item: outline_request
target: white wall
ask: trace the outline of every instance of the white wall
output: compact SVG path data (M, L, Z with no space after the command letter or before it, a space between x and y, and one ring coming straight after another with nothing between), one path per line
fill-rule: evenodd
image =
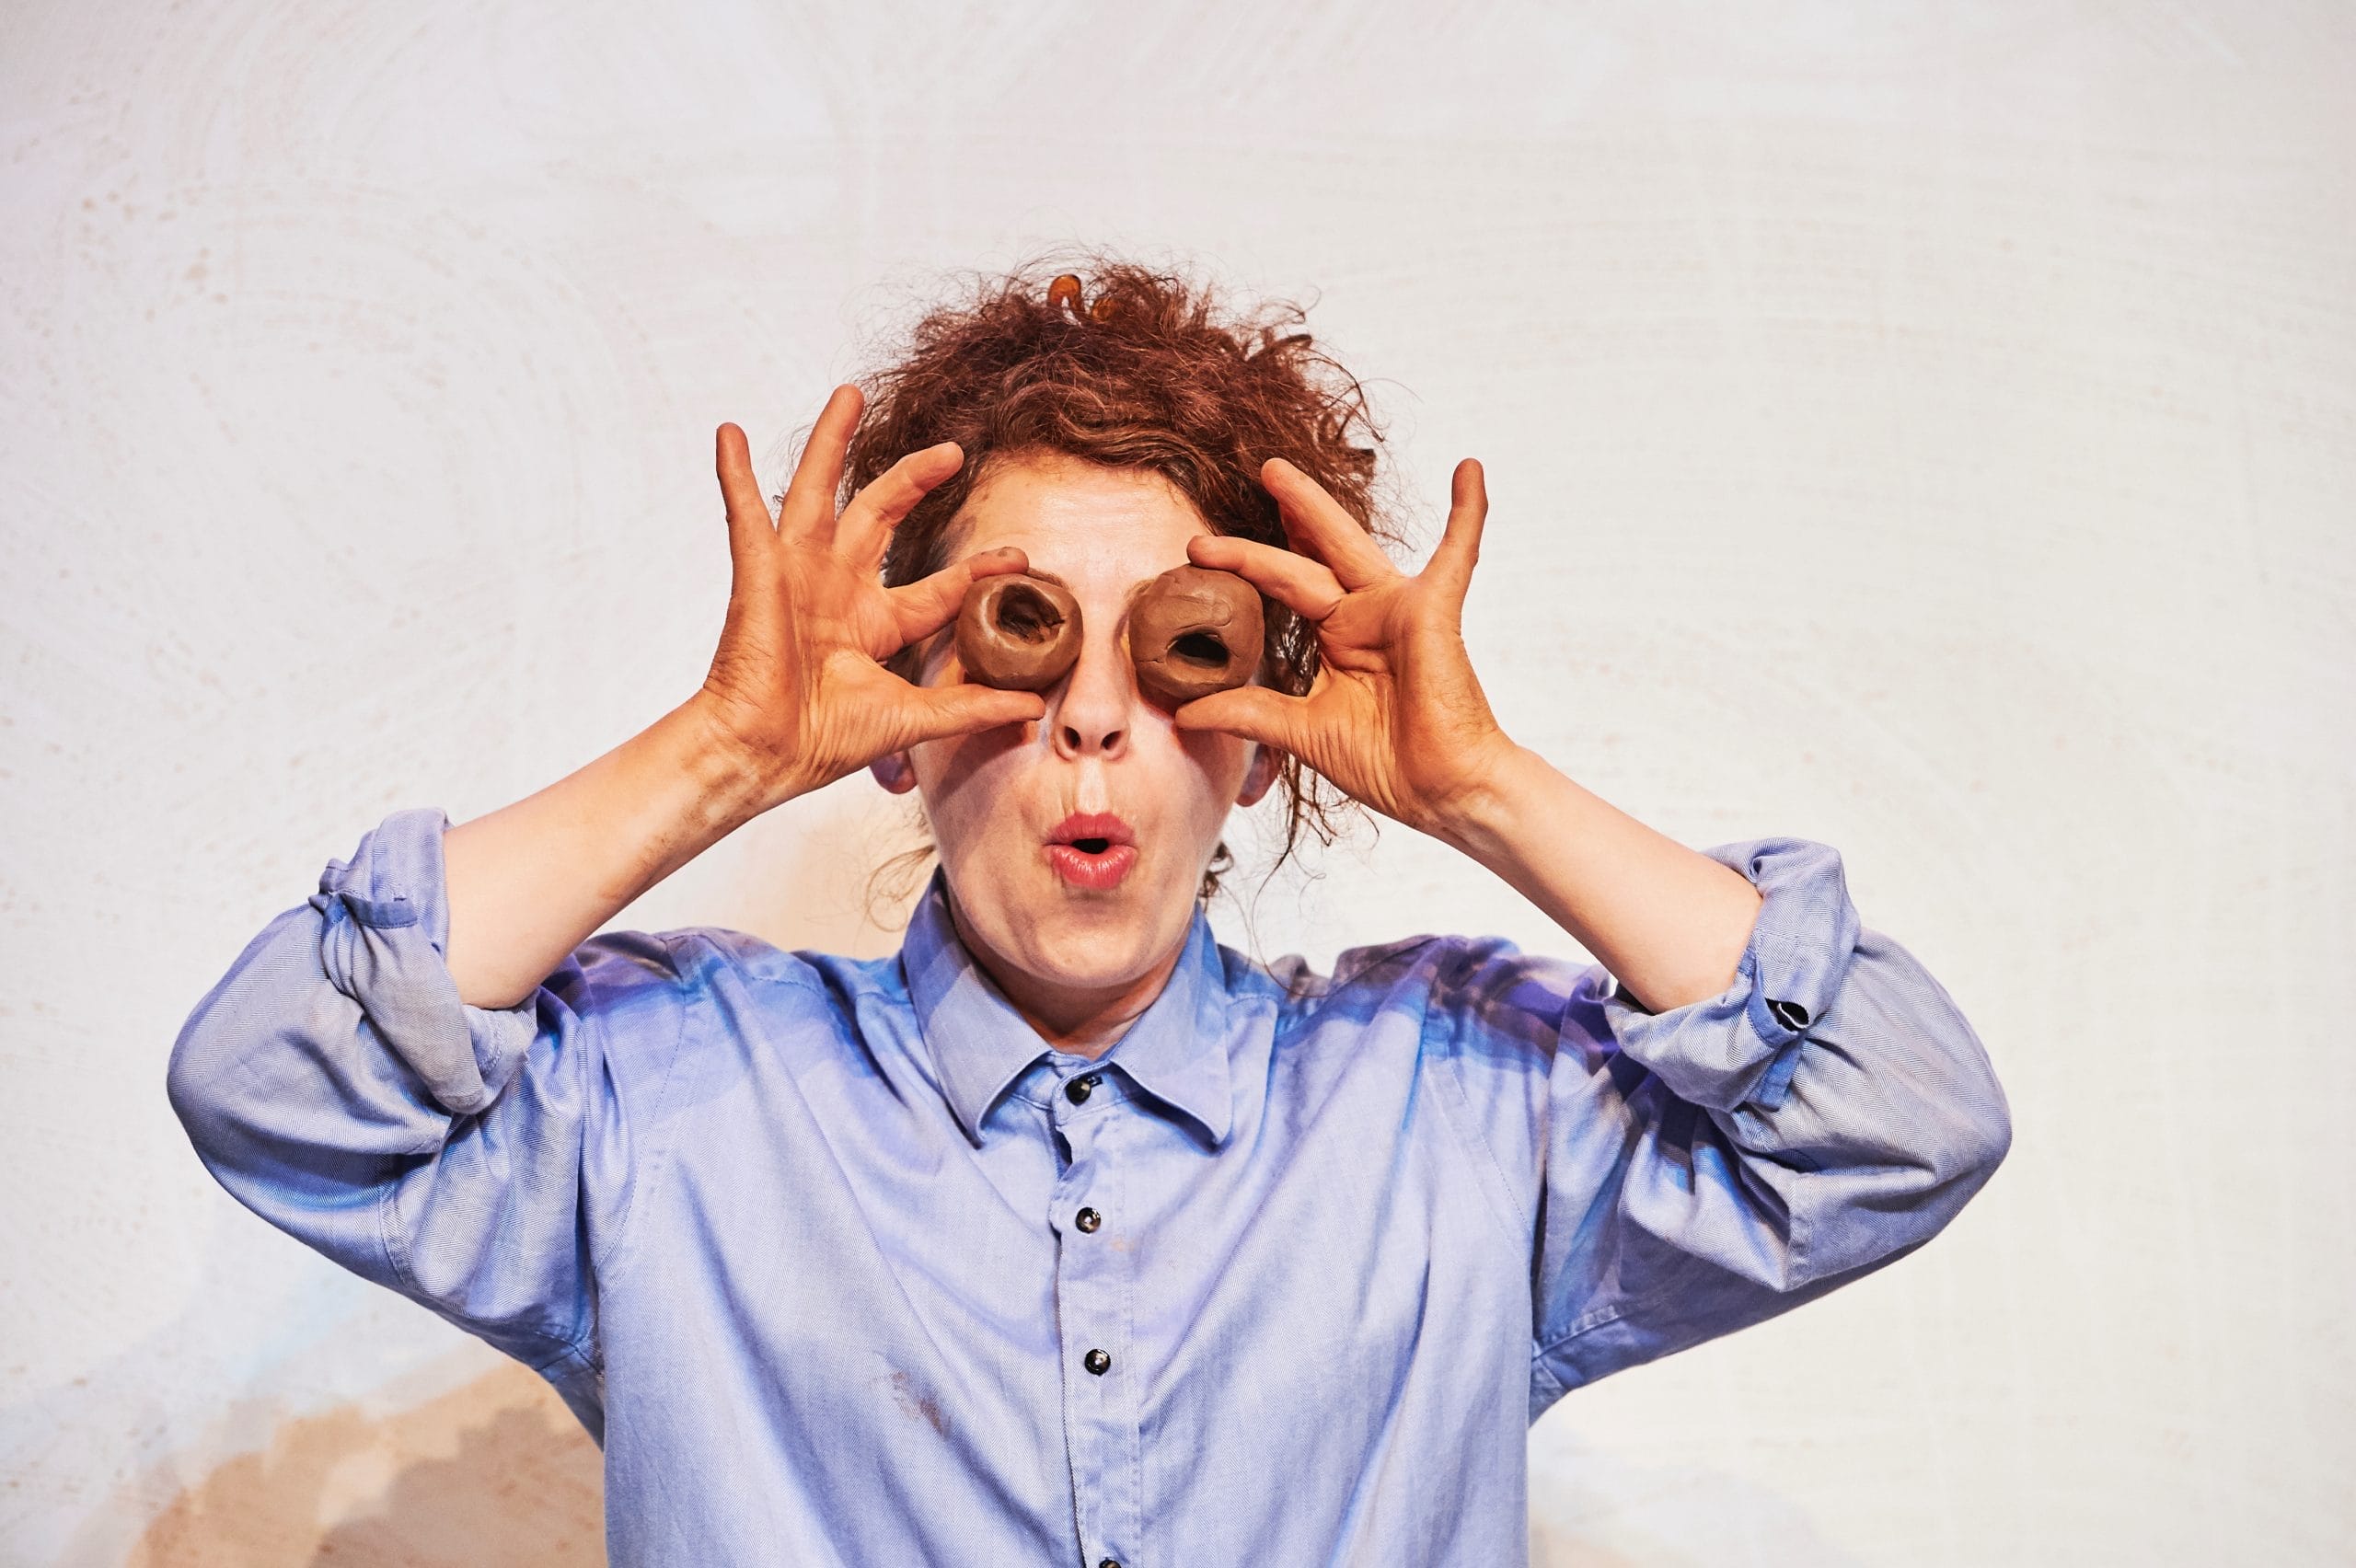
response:
M1865 920L1911 947L1965 1005L2012 1096L2017 1141L1993 1185L1925 1252L1800 1313L1576 1394L1533 1432L1533 1534L1541 1564L2327 1562L2356 1553L2349 1196L2356 619L2356 15L2327 4L2227 4L1341 6L341 4L14 4L0 15L0 1561L32 1563L595 1561L595 1458L526 1374L253 1220L203 1174L165 1102L162 1068L178 1023L246 940L394 806L477 814L549 781L653 719L701 677L726 589L710 432L735 419L772 457L930 276L1077 239L1188 254L1247 288L1318 294L1312 323L1380 386L1428 546L1456 457L1483 457L1495 497L1469 640L1506 725L1596 791L1691 844L1789 832L1840 847ZM855 923L856 858L898 821L856 779L761 822L625 914L626 925L735 924L791 945L889 947ZM1433 928L1570 942L1470 861L1394 829L1262 901L1259 949L1310 953Z

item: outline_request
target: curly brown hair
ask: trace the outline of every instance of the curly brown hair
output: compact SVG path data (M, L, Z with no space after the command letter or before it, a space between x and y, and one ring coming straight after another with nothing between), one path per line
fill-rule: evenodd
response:
M1278 300L1236 309L1218 285L1114 256L1033 259L1006 273L969 278L963 296L928 309L883 368L859 379L869 409L850 444L841 499L873 481L907 453L953 440L967 461L897 524L883 569L886 585L906 585L946 566L953 522L994 463L1041 451L1162 476L1195 505L1212 530L1289 548L1276 504L1257 478L1264 461L1282 456L1319 483L1379 542L1396 545L1377 457L1383 437L1358 379L1314 343L1301 306ZM1330 846L1355 803L1288 755L1278 767L1287 809L1284 842L1268 875L1292 857L1305 830ZM1265 601L1264 674L1276 691L1303 696L1319 670L1314 628L1275 601ZM1198 897L1211 898L1234 859L1222 840L1207 867ZM921 647L911 644L886 665L914 681ZM892 862L918 864L933 851L930 842Z

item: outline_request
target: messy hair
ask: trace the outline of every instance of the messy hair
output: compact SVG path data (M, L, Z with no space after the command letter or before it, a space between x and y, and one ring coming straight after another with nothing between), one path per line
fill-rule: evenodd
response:
M968 279L958 295L926 311L881 368L859 379L869 409L850 444L842 491L845 502L907 454L949 440L961 445L966 462L897 524L883 568L887 586L912 583L947 565L954 519L994 465L1019 455L1055 453L1108 467L1154 471L1193 503L1212 531L1288 548L1276 504L1257 478L1264 461L1281 456L1317 482L1377 540L1398 542L1381 502L1377 452L1383 439L1358 379L1314 343L1302 306L1280 300L1237 307L1215 283L1118 258L1096 255L1031 261L1007 273ZM1277 773L1286 809L1284 844L1268 874L1292 857L1305 832L1330 846L1356 803L1287 754ZM1272 599L1265 603L1263 674L1276 691L1304 696L1319 670L1314 627ZM1209 899L1234 861L1223 840L1208 864L1198 897ZM919 645L910 645L886 664L909 681L918 678ZM895 859L903 870L920 865L934 847L929 843Z

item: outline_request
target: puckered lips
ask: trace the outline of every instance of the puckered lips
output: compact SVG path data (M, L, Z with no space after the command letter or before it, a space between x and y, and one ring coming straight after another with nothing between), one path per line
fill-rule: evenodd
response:
M1070 885L1091 891L1108 890L1118 884L1133 866L1138 856L1134 833L1122 818L1110 813L1074 813L1052 829L1043 850L1055 871Z

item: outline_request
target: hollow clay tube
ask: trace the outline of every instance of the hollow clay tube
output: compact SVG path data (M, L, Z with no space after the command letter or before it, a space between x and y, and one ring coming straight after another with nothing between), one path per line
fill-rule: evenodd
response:
M1068 591L1054 583L1022 573L999 573L975 580L963 601L955 629L955 645L967 679L995 687L1036 691L1053 685L1076 662L1082 643L1079 604Z
M1246 684L1259 666L1264 650L1264 622L1259 591L1237 573L1185 564L1163 572L1140 592L1130 612L1130 644L1139 688L1151 698L1172 708L1201 697Z

